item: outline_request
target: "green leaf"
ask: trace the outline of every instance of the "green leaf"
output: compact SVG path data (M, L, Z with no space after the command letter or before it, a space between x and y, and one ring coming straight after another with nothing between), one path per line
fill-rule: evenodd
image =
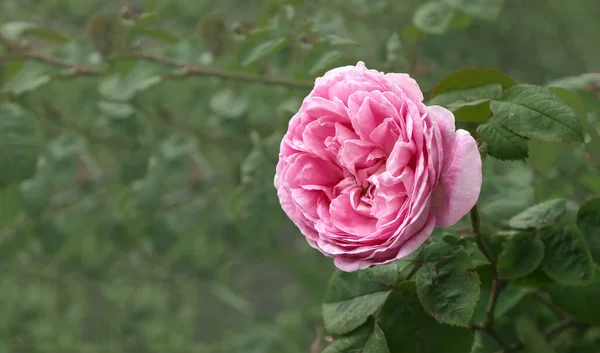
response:
M340 61L343 57L343 55L341 51L334 49L324 53L323 55L319 55L314 61L309 61L310 65L308 72L311 76L312 75L320 74L333 67L332 66L336 63Z
M468 27L471 23L473 19L473 16L461 10L454 9L452 18L448 27L450 29L462 29Z
M46 166L32 178L25 181L20 185L20 197L23 208L31 217L35 218L41 215L50 202L53 194L53 184L54 170L50 166Z
M127 118L135 113L135 108L131 105L127 103L123 102L113 102L101 100L102 101L98 101L98 108L104 113L112 117L121 118Z
M209 103L211 108L217 113L222 116L228 118L233 119L238 118L244 115L248 109L248 102L245 98L238 96L231 88L226 88L214 94L211 98Z
M337 334L347 333L361 326L384 302L398 280L399 272L398 264L394 263L389 265L376 266L372 268L348 273L340 271L335 272L330 281L322 306L324 323L327 330Z
M504 3L504 0L443 0L451 6L459 9L473 16L484 20L491 21L498 19L500 17Z
M517 318L515 328L517 336L523 345L526 353L552 353L555 351L546 340L543 334L539 332L534 321L530 318L522 315Z
M5 24L0 27L0 34L6 38L12 40L17 40L23 36L35 36L47 40L62 43L66 43L70 39L66 37L58 32L51 29L43 27L36 23L20 21L16 21L14 22L10 22Z
M442 34L447 31L454 14L453 9L445 3L436 1L430 1L421 5L415 12L413 18L413 24L419 29L426 33L433 34Z
M377 323L371 318L365 325L348 335L337 339L330 345L323 350L322 353L348 353L352 352L371 353L389 353L386 338L383 332Z
M554 80L546 84L546 87L559 87L565 89L579 91L584 91L591 85L595 86L600 84L600 73L587 73L579 75L565 77L558 79Z
M580 208L577 214L577 222L582 234L584 237L588 245L593 258L597 264L600 264L600 195L589 200L583 205Z
M528 147L527 140L509 130L492 118L488 123L484 124L479 127L479 139L488 143L487 150L488 155L501 160L517 160L526 159L528 156Z
M277 51L282 49L287 43L287 38L283 37L277 38L269 39L258 44L251 50L249 52L246 56L242 58L241 63L242 66L246 66L250 65L267 56Z
M137 36L147 37L163 41L164 42L174 44L172 43L177 43L181 40L178 37L166 30L161 28L154 28L140 27L136 26L131 29L131 34Z
M490 100L501 96L502 92L502 85L498 83L489 83L483 85L461 89L451 90L444 92L436 96L429 101L428 105L441 105L453 111L464 106L468 106L477 105ZM488 118L487 115L480 120L484 120Z
M542 141L563 142L583 142L583 129L574 111L545 88L532 85L519 85L510 88L505 92L500 100L492 100L491 107L495 119L510 130L522 136Z
M11 223L17 217L21 210L21 203L19 197L19 191L18 184L12 184L7 186L0 188L0 230L4 226Z
M419 298L425 311L441 323L458 326L470 327L470 323L480 291L480 280L470 258L463 249L456 250L446 242L440 241L427 246L424 250L424 266L416 273L416 285Z
M3 84L1 88L3 93L12 93L18 96L26 92L32 91L51 81L50 80L49 70L45 67L34 62L25 61L22 64L20 69L14 74L9 76Z
M541 263L544 257L544 244L532 234L524 233L516 233L509 238L508 242L498 257L498 261L497 266L499 278L507 280L523 277L533 272Z
M432 97L434 97L448 91L465 89L482 86L495 83L499 83L503 89L516 85L515 81L498 70L491 68L466 68L451 73L439 82L433 89L431 93Z
M509 220L509 226L516 229L528 229L537 228L548 224L561 214L566 210L566 199L553 199L535 205L516 215Z
M594 279L592 283L588 285L575 287L571 286L553 285L546 289L550 295L553 302L567 311L577 319L592 325L600 325L600 306L596 305L600 291L600 268L596 267Z
M441 324L425 312L420 303L414 281L405 281L398 286L389 296L380 311L377 318L380 326L387 338L390 352L397 353L460 353L469 352L474 340L474 336L470 328L457 327Z
M503 289L500 296L498 296L497 301L496 308L494 312L494 318L498 319L509 313L514 308L530 293L534 292L535 290L531 288L525 288L508 282ZM491 285L486 286L482 286L480 298L477 304L475 312L473 316L473 322L481 322L485 317L489 300Z
M37 137L37 130L36 123L31 116L18 106L10 103L0 104L0 183L20 182L33 176L36 170L38 155L40 151L40 144Z
M557 283L545 273L542 269L538 267L535 271L523 277L511 281L516 285L531 288L544 288L551 285Z
M584 238L575 222L570 216L564 214L556 218L554 224L543 227L538 230L540 239L543 241L545 248L545 255L541 267L547 275L561 284L568 285L584 285L590 283L594 277L594 263Z

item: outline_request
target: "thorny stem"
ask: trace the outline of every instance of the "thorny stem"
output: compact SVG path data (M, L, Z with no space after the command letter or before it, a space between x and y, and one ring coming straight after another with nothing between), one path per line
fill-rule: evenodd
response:
M204 67L188 64L179 63L169 58L140 53L136 53L116 58L119 59L135 59L155 62L176 69L175 72L164 75L163 78L213 77L230 80L251 83L255 83L267 85L276 85L295 88L309 89L313 87L314 83L310 81L299 81L281 77L256 75L242 72L235 72L227 71L215 68ZM33 60L42 62L56 66L65 68L65 71L57 77L90 76L100 76L104 74L104 71L83 65L73 64L54 57L45 56L37 53L25 52L18 52L0 56L0 62L18 59Z

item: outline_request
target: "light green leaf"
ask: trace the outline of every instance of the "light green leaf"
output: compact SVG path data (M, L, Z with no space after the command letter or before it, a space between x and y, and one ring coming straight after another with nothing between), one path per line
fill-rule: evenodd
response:
M566 199L553 199L535 205L516 215L509 220L510 227L517 229L528 229L537 228L548 224L566 210Z
M530 85L519 85L510 88L503 94L502 99L491 101L491 108L495 119L510 130L522 136L542 141L565 142L583 142L583 129L574 111L568 106L546 89L538 86Z
M0 230L4 226L11 223L18 215L21 210L21 203L19 197L19 191L18 184L11 184L4 187L0 187Z
M597 264L600 264L600 195L589 200L581 206L577 214L577 222L582 234L584 237L588 245L593 258Z
M397 353L460 353L469 352L474 340L474 336L470 328L457 327L441 324L424 311L418 297L414 281L404 281L387 298L377 317L379 325L386 335L390 352Z
M447 31L454 14L453 9L445 3L436 1L430 1L421 5L415 12L413 18L413 24L419 29L426 33L433 34L442 34Z
M0 34L6 38L12 40L17 40L23 36L33 36L52 41L63 43L68 42L69 38L52 29L43 27L38 24L32 22L16 21L12 22L6 23L0 27Z
M439 82L436 87L434 87L431 93L432 97L434 97L448 91L459 90L487 85L489 84L498 83L505 89L515 85L515 81L498 70L491 68L466 68L451 73Z
M507 280L513 279L525 276L534 271L542 262L544 255L544 244L532 234L524 233L516 233L509 238L508 242L498 257L497 269L499 278Z
M250 65L267 56L277 51L282 49L287 43L287 38L283 37L279 38L275 38L266 40L261 42L254 47L246 56L242 58L241 63L242 66L246 66Z
M103 112L108 115L112 117L121 118L127 118L135 113L135 108L131 105L127 103L123 102L113 102L101 100L102 101L98 101L98 108Z
M600 306L594 304L598 301L598 293L600 293L600 269L597 265L593 282L588 285L575 287L571 286L555 285L551 286L546 289L550 295L553 303L564 309L577 319L592 325L600 325Z
M504 0L443 0L447 3L453 7L457 8L470 14L475 17L485 20L492 21L498 19L501 14L504 4Z
M546 87L559 87L565 89L579 91L583 91L587 89L589 85L600 85L600 73L586 73L580 75L564 77L559 79L554 80L546 84Z
M33 176L36 170L38 155L40 151L40 143L38 139L36 122L33 118L17 105L9 103L4 103L0 105L0 183L20 182Z
M398 280L399 272L399 265L395 263L388 265L376 266L372 268L348 273L340 271L335 272L330 281L324 300L322 308L325 327L330 331L337 334L341 334L349 332L364 324L370 315L374 314L384 302Z
M484 124L479 127L479 139L488 143L487 150L488 155L501 160L518 160L528 158L528 147L527 140L509 130L505 127L498 123L496 119L492 118L488 123Z
M470 327L471 320L480 291L480 279L470 258L463 249L456 250L445 241L440 241L425 247L423 255L424 265L416 274L416 285L419 298L426 312L442 324L446 324L465 327Z
M45 67L37 63L33 62L25 61L17 72L9 76L2 86L2 93L6 93L10 92L18 96L26 92L32 91L49 82L50 80L49 70Z
M343 56L342 52L338 50L334 49L324 53L323 55L319 55L314 61L308 70L310 75L315 75L320 74L333 67L334 64L340 60Z
M232 89L226 88L216 93L211 97L210 102L210 106L215 112L224 117L233 119L238 118L245 114L248 108L248 102L245 98L241 97L235 93Z
M321 353L348 353L352 352L371 353L389 353L386 338L383 332L377 323L371 318L365 325L348 335L337 339L330 345L325 348Z
M547 275L561 284L573 286L589 284L594 278L594 263L587 245L584 238L575 222L570 216L564 214L556 218L554 224L543 227L538 230L539 236L545 247L545 255L541 267Z
M538 330L534 321L529 317L521 315L517 318L515 327L517 336L523 345L526 353L552 353L555 351L546 340L543 334Z

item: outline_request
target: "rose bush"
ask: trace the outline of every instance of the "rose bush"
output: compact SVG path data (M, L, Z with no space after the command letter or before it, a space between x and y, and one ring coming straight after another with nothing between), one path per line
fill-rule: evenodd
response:
M450 226L459 221L475 204L479 195L482 181L481 160L476 142L466 130L455 130L455 119L451 112L439 106L425 106L422 93L417 83L406 74L377 72L368 68L360 61L356 66L346 66L331 70L316 80L314 89L304 100L300 109L292 118L281 145L274 183L282 208L307 239L309 244L334 260L336 266L342 271L352 271L390 262L407 256L422 245L436 226Z

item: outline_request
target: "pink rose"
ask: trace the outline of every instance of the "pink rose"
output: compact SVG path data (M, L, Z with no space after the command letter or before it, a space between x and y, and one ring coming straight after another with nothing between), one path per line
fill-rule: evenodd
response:
M384 73L367 69L362 61L355 66L342 67L331 70L316 80L314 89L304 100L299 112L293 116L282 142L274 182L282 208L304 235L309 244L334 260L336 266L343 271L353 271L391 262L409 255L422 245L436 226L452 226L468 213L478 199L482 182L481 160L476 142L466 130L455 130L455 119L451 112L439 106L424 106L422 93L417 83L406 74Z

